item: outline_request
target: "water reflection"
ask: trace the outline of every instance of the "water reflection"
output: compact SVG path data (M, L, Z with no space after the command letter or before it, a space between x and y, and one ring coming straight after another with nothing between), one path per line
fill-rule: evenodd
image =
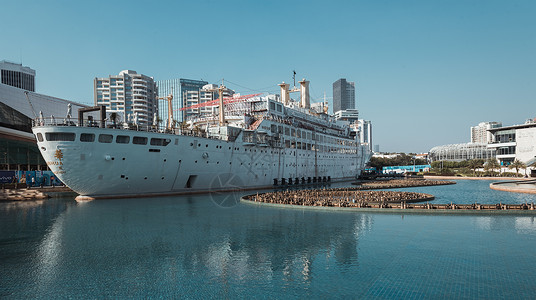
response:
M373 226L373 216L365 214L330 213L274 209L241 205L233 209L223 209L200 197L188 197L180 199L166 198L146 200L132 199L105 201L97 201L73 207L56 219L41 241L36 256L38 264L36 280L40 286L38 292L42 293L67 280L66 275L74 273L82 277L101 276L100 271L109 269L124 276L135 277L141 275L140 271L162 278L162 274L172 275L164 280L177 279L186 275L204 277L223 283L257 279L272 281L274 276L289 282L295 280L306 282L311 281L315 259L332 259L340 266L358 266L358 240ZM75 266L82 267L83 272L71 269Z
M502 286L516 286L515 279L519 274L533 280L533 266L526 263L531 254L523 250L535 246L536 223L533 216L486 215L450 216L445 215L389 214L334 212L276 208L247 204L226 208L219 206L208 196L105 200L77 204L73 201L47 201L43 203L18 206L2 206L1 225L8 230L1 230L0 255L4 263L0 269L0 278L4 284L0 297L68 297L103 298L178 297L183 296L230 298L249 295L268 298L330 296L330 289L342 295L360 297L383 291L388 280L393 292L411 288L411 283L419 280L429 287L424 298L434 298L443 286L466 280L468 288L475 287L470 295L480 295L479 284L511 279ZM516 260L504 259L503 253L516 256ZM502 270L516 270L514 275ZM295 292L298 286L303 292Z

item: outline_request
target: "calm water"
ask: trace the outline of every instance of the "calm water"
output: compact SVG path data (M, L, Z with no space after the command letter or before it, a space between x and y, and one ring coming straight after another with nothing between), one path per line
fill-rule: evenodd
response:
M536 264L534 257L536 246L536 217L526 216L380 214L374 213L330 212L264 207L247 204L225 207L219 205L234 200L227 194L144 199L102 200L79 204L71 199L59 199L38 203L10 204L0 203L0 298L119 298L176 297L199 298L329 298L535 298ZM436 194L438 203L498 203L518 203L536 201L533 195L513 194L490 190L487 181L459 181L457 185L406 189Z

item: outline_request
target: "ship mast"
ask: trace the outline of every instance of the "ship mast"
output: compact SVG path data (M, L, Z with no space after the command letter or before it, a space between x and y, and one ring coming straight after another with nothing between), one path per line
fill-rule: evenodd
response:
M216 90L218 90L219 98L219 125L224 127L225 123L224 104L223 96L223 92L226 88L223 83L223 78L222 81L222 85Z
M166 100L168 104L168 113L167 124L166 129L171 130L172 130L173 126L172 121L173 123L173 111L172 106L173 94L171 93L166 97L159 97L158 99Z

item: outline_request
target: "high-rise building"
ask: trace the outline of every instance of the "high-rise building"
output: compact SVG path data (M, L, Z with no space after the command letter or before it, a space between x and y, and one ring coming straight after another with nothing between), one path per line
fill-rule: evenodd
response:
M372 151L373 150L372 139L372 125L371 121L359 119L357 122L358 122L358 128L359 140L361 144L366 144L368 145L370 150Z
M333 83L333 114L340 110L355 109L355 83L346 81L346 79L342 78Z
M199 104L218 99L219 95L217 90L218 86L214 84L207 84L197 91L186 91L184 99L184 107L188 107ZM214 116L218 114L218 107L217 103L216 105L205 106L188 109L183 111L184 115L183 117L185 121L197 117ZM223 97L232 97L236 93L232 90L226 88L223 92Z
M149 125L153 124L154 117L158 114L158 89L152 77L137 73L131 70L123 70L117 75L111 75L107 78L94 78L94 101L95 105L105 105L108 112L119 112L126 121L133 121L137 119L138 125Z
M186 99L186 94L189 92L199 92L204 85L208 84L208 82L199 80L194 80L181 78L177 79L161 80L156 82L158 89L158 93L160 98L166 98L169 94L173 95L172 105L173 109L173 119L182 122L183 120L183 114L179 109L183 107L184 99ZM161 102L159 109L159 116L161 120L167 120L168 114L168 107L167 103Z
M33 92L35 92L35 79L36 71L30 68L22 66L22 64L18 64L2 60L0 63L0 83L8 85L15 87Z
M502 127L502 123L500 122L482 122L475 126L471 127L471 143L474 143L487 144L492 142L492 134L488 131L489 129Z

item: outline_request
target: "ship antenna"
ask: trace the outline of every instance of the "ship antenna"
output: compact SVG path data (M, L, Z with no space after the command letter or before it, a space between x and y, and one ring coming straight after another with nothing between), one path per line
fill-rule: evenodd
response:
M293 79L294 87L296 87L295 80L296 72L297 71L293 70Z

